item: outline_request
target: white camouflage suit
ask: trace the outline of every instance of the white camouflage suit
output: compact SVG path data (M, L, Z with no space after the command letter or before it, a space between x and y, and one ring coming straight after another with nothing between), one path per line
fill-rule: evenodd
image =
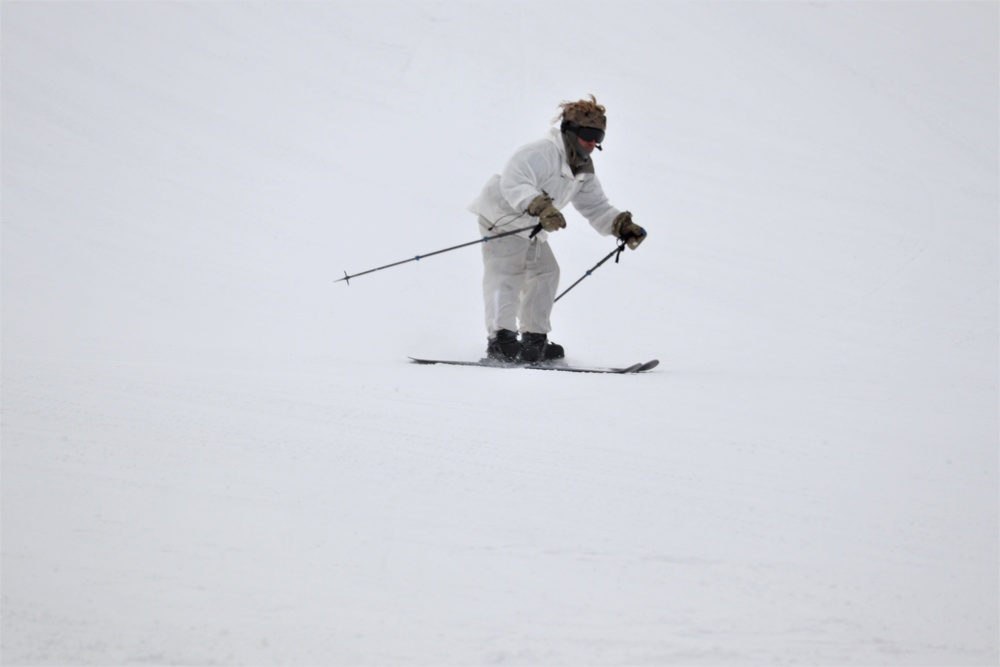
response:
M611 235L612 223L620 211L610 205L595 174L582 172L574 176L568 163L562 132L554 126L545 137L519 148L508 161L501 174L492 176L478 197L467 208L477 216L482 235L487 236L520 227L529 227L538 220L524 212L530 203L544 192L552 198L554 207L561 210L570 202L601 235ZM490 339L501 329L546 334L551 331L550 317L559 282L559 268L543 230L532 239L527 232L483 243L485 322Z

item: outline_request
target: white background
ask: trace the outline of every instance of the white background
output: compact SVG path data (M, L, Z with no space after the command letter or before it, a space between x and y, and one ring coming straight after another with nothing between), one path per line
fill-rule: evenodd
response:
M5 664L998 664L998 7L997 3L446 3L4 3L2 7L2 656ZM608 107L609 133L596 167L611 201L650 231L642 248L604 266L556 305L553 336L574 363L620 365L659 357L655 373L624 377L412 365L407 355L475 359L484 351L478 246L336 284L341 276L475 239L479 231L465 207L516 147L542 136L561 103L591 94ZM568 286L615 246L567 209L568 228L550 237Z

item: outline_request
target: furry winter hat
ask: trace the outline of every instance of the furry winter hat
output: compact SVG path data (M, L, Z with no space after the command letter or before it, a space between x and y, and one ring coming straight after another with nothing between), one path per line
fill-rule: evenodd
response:
M604 106L598 104L595 96L591 94L588 99L584 99L572 102L563 102L559 105L563 112L556 118L564 123L569 122L578 126L595 128L606 130L607 123Z

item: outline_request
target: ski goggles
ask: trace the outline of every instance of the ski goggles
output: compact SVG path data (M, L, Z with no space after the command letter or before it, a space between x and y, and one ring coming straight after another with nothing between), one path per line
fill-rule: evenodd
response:
M573 131L582 141L602 143L605 137L605 130L597 128L580 126L574 126Z

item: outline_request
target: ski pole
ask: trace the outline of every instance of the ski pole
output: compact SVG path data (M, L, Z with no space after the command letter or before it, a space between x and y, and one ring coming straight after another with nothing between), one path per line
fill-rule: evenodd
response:
M531 227L527 227L515 230L505 232L491 236L486 236L477 240L421 255L417 255L411 258L351 275L347 275L346 270L344 277L333 282L346 281L349 286L349 279L400 265L465 247L517 234L526 231L531 231L530 237L534 237L542 228L541 224L539 223Z
M621 253L625 250L626 244L623 240L615 249L601 260L576 281L560 294L556 297L553 303L557 301L595 271L612 257L616 255L615 262L618 263Z

